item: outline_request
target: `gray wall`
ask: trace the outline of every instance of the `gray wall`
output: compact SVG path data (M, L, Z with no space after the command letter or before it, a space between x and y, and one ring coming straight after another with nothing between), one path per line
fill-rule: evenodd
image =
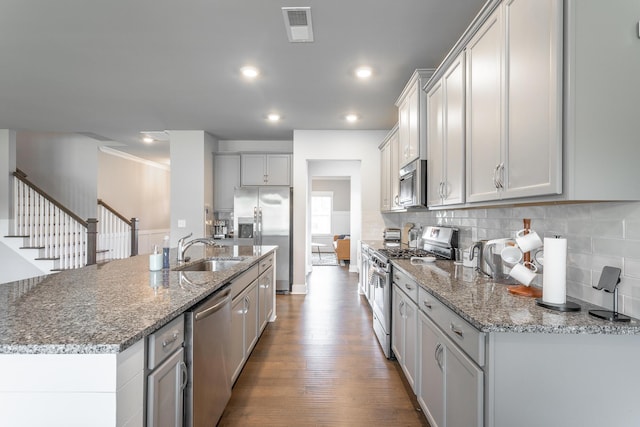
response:
M312 182L312 191L329 191L333 192L333 211L350 211L351 194L350 189L351 184L349 179L316 179L314 178Z
M192 232L192 238L203 237L205 233L205 204L213 205L213 153L217 148L217 141L204 131L170 131L171 187L171 193L170 200L171 212L170 216L171 242L172 247L177 246L178 239ZM187 223L185 227L178 227L179 220L183 220Z
M83 219L96 217L98 154L98 144L96 140L88 137L76 134L40 133L36 132L16 132L16 166L27 174L29 179L57 200Z
M112 154L105 153L101 151L98 155L98 197L128 218L138 217L141 230L169 229L170 220L170 172L167 168L160 165L155 166L150 162L139 161Z
M567 294L612 309L612 295L592 288L598 282L603 266L607 265L622 268L622 280L619 286L619 308L621 312L634 317L640 317L640 202L617 203L600 203L567 204L524 207L505 207L489 209L467 209L461 210L421 211L383 215L387 226L400 226L407 222L429 225L448 225L460 228L460 247L467 247L475 240L505 237L513 237L514 232L522 228L522 218L531 218L531 228L546 237L560 235L568 240L567 275Z

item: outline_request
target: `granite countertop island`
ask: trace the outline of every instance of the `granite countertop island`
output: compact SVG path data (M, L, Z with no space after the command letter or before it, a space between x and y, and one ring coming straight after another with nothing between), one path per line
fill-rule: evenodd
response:
M244 260L231 268L217 272L180 271L166 270L153 272L149 271L149 256L143 255L25 280L0 284L0 354L93 354L120 353L203 300L260 259L275 250L276 246L230 246L219 248L195 245L186 254L195 260L207 257L221 257L242 256ZM171 250L171 268L176 267L176 252Z

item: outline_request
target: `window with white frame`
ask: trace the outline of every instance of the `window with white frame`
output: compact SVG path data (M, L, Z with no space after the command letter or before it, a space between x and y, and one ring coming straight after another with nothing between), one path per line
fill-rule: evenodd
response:
M311 235L330 235L332 228L333 195L333 192L312 192L311 203Z

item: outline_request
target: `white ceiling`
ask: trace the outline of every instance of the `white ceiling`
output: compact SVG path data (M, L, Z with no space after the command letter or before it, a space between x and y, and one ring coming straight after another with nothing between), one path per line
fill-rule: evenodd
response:
M0 19L0 128L48 132L85 132L101 139L117 141L122 151L156 160L168 157L168 143L150 147L139 143L140 130L205 130L223 140L291 140L294 129L390 129L398 118L394 103L415 68L436 68L486 0L103 0L2 0ZM311 6L314 43L288 43L281 6ZM252 64L262 69L262 76L249 84L238 75L240 66ZM351 72L362 63L374 68L374 76L367 82L356 81ZM279 124L267 123L264 116L274 110L285 117ZM358 124L346 124L342 115L352 111L362 116Z

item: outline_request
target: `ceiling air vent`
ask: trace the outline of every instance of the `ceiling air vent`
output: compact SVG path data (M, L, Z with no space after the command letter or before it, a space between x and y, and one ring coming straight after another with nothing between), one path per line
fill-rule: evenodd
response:
M310 7L283 7L282 9L288 38L290 42L313 42L313 36Z

